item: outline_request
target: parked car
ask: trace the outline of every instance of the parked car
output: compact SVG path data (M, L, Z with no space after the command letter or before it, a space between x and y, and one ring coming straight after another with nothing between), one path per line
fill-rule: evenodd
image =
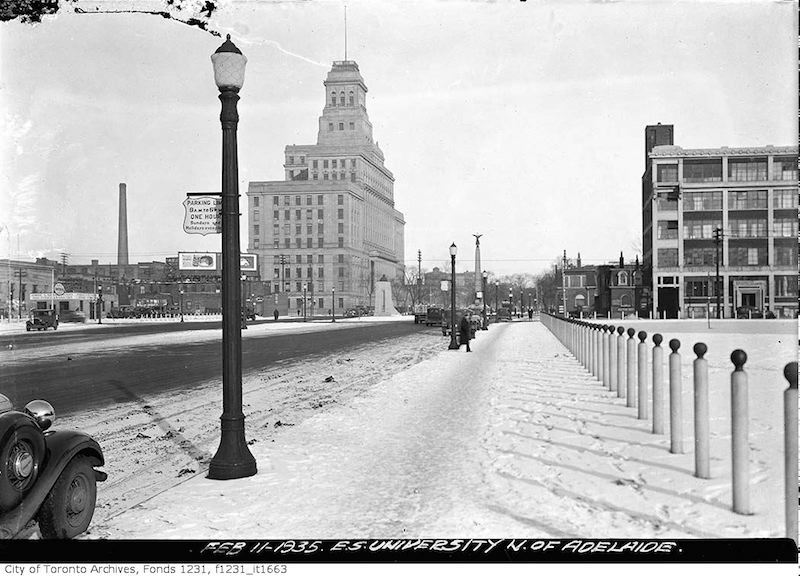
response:
M35 309L30 312L29 318L26 322L26 331L37 330L45 330L49 327L52 327L56 331L58 327L58 317L54 309Z
M501 308L497 310L496 317L496 322L511 322L511 311L507 308Z
M78 311L70 310L62 311L59 316L61 322L86 322L86 317L84 313Z
M426 311L425 324L426 326L430 326L441 325L442 320L443 312L442 308L438 307L428 307Z
M741 306L736 309L736 317L741 319L742 318L746 319L751 318L759 318L759 319L764 317L763 312L761 309L751 306Z
M96 482L106 480L107 474L95 468L104 465L102 450L96 441L84 433L67 430L49 430L55 419L53 407L47 401L37 400L30 402L21 410L14 410L9 399L0 393L0 503L0 538L14 538L35 519L43 538L72 538L84 532L90 524L96 504Z

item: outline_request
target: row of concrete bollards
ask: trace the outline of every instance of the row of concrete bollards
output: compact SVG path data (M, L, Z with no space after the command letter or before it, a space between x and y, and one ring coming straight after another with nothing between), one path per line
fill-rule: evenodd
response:
M635 330L542 314L542 321L588 371L619 398L625 398L627 407L637 408L637 419L648 420L648 409L652 406L652 434L664 434L666 430L668 389L669 415L670 452L677 454L684 453L681 359L679 351L681 344L677 338L669 341L668 388L664 384L664 361L663 336L657 333L652 336L653 348L648 354L647 333ZM732 510L740 514L752 514L749 499L749 470L750 454L748 441L749 429L748 376L744 368L748 355L738 348L732 352L730 357L734 367L730 379L731 390L732 476ZM787 537L798 540L798 513L797 502L798 480L798 429L797 362L790 362L784 368L783 374L789 385L784 393L785 513ZM705 358L707 346L699 341L692 349L696 357L692 365L694 393L694 432L695 476L704 479L711 478L710 463L708 362ZM652 358L652 403L648 397L648 355Z

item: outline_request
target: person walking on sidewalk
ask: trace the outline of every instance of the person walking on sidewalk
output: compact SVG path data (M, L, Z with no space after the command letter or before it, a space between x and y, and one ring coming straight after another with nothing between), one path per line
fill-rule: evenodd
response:
M466 314L463 315L459 324L459 350L462 345L466 345L466 351L471 352L470 346L469 342L471 334L471 329L470 322Z
M529 307L528 310L528 316L529 320L532 320L533 312L533 311L532 307Z
M277 321L279 317L279 313L277 309L274 309L273 316L274 316L274 320Z

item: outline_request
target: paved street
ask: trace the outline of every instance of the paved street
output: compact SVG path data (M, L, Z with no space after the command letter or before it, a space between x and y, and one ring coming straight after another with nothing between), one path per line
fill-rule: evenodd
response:
M45 398L63 414L130 400L131 394L142 395L151 393L191 389L196 384L221 375L221 331L217 323L180 323L113 326L101 330L93 329L74 331L20 333L0 338L0 380L3 392L16 405L21 405L34 398ZM276 334L268 332L258 333L257 325L243 335L242 353L244 373L287 359L301 361L312 356L351 348L363 343L395 338L425 329L410 322L379 323L350 320L329 326L323 331ZM215 331L204 341L182 342L179 333L200 331ZM173 338L163 343L150 337L172 333ZM106 345L97 350L99 343ZM13 351L7 348L13 343Z

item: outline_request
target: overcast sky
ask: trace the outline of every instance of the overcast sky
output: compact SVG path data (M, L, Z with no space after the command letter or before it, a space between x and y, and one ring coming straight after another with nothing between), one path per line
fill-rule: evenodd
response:
M590 263L634 255L641 245L640 179L644 166L644 126L658 122L674 124L676 144L685 147L792 145L797 143L797 6L795 2L681 2L347 1L348 58L357 61L368 88L367 109L388 168L395 174L395 205L405 216L405 263L414 265L420 248L426 269L446 262L451 241L459 245L459 270L473 269L474 233L480 233L484 268L501 274L541 271L565 250ZM209 57L222 41L200 29L151 15L61 14L36 25L0 23L0 96L2 148L0 159L0 228L0 258L70 255L70 262L116 262L118 183L127 182L130 261L161 260L180 251L219 250L220 236L187 235L182 231L184 193L220 189L221 141L218 94ZM283 146L314 143L325 96L322 83L333 61L344 59L343 1L239 2L228 0L211 20L212 27L231 36L249 60L239 108L239 178L243 201L249 180L283 180ZM161 8L163 3L126 1L116 5Z

